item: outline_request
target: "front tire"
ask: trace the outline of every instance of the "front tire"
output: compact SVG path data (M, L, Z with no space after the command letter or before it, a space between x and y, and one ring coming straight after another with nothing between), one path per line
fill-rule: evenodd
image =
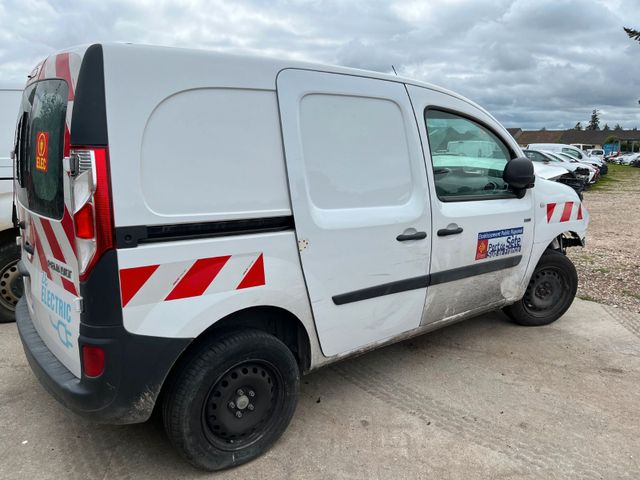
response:
M504 312L517 324L525 326L540 326L549 324L555 321L563 315L571 305L576 295L578 283L578 276L574 265L563 253L553 250L547 250L542 256L530 280L523 298L517 302L504 308Z
M266 452L277 440L287 427L294 413L297 402L300 374L295 358L287 346L274 336L258 330L246 330L222 334L211 343L202 347L185 362L173 376L163 402L163 416L165 428L170 440L186 459L195 466L206 470L215 471L243 464Z

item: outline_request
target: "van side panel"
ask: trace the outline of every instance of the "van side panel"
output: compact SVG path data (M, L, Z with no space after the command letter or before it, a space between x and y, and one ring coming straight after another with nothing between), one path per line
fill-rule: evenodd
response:
M114 219L116 227L247 219L291 215L279 129L279 121L275 92L276 68L271 61L257 62L250 68L240 59L229 59L223 63L212 61L205 53L175 49L155 49L126 45L104 45L106 100L111 174L112 178Z
M143 198L147 208L158 216L185 219L199 214L211 217L242 218L249 214L256 217L290 215L288 191L280 135L276 95L273 91L221 88L206 88L179 92L162 101L154 110L148 120L143 134L139 170Z
M196 337L214 323L232 313L253 306L271 305L285 309L302 321L310 337L315 337L312 317L297 252L297 244L294 231L170 242L141 245L136 248L118 250L118 262L120 269L121 297L125 327L129 332L141 335L190 338Z

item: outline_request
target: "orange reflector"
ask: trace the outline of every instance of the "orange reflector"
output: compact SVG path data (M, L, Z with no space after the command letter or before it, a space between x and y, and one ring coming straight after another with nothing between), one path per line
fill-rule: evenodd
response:
M77 238L88 239L93 239L95 234L94 232L94 228L93 207L91 203L87 203L75 214L74 219L76 234Z
M87 377L98 377L103 373L105 365L105 353L102 347L84 345L82 349L83 366L84 372Z

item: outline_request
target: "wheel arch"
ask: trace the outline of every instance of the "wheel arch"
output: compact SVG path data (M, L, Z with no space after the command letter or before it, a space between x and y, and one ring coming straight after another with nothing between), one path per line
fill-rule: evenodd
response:
M162 385L160 395L167 385L171 383L172 377L178 372L184 364L222 332L249 329L260 330L275 336L287 346L295 357L301 372L305 372L310 369L311 361L311 341L309 333L300 319L283 307L270 306L253 306L231 313L213 324L190 342L173 364Z

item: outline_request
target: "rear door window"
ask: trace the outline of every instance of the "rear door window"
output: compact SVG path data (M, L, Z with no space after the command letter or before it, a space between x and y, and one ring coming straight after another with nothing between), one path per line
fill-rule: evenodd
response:
M24 114L18 140L18 177L21 188L18 194L22 204L35 213L54 219L61 219L64 211L64 199L62 165L62 160L64 153L65 123L67 106L68 88L66 81L59 79L39 81L32 87L25 90L23 101Z

